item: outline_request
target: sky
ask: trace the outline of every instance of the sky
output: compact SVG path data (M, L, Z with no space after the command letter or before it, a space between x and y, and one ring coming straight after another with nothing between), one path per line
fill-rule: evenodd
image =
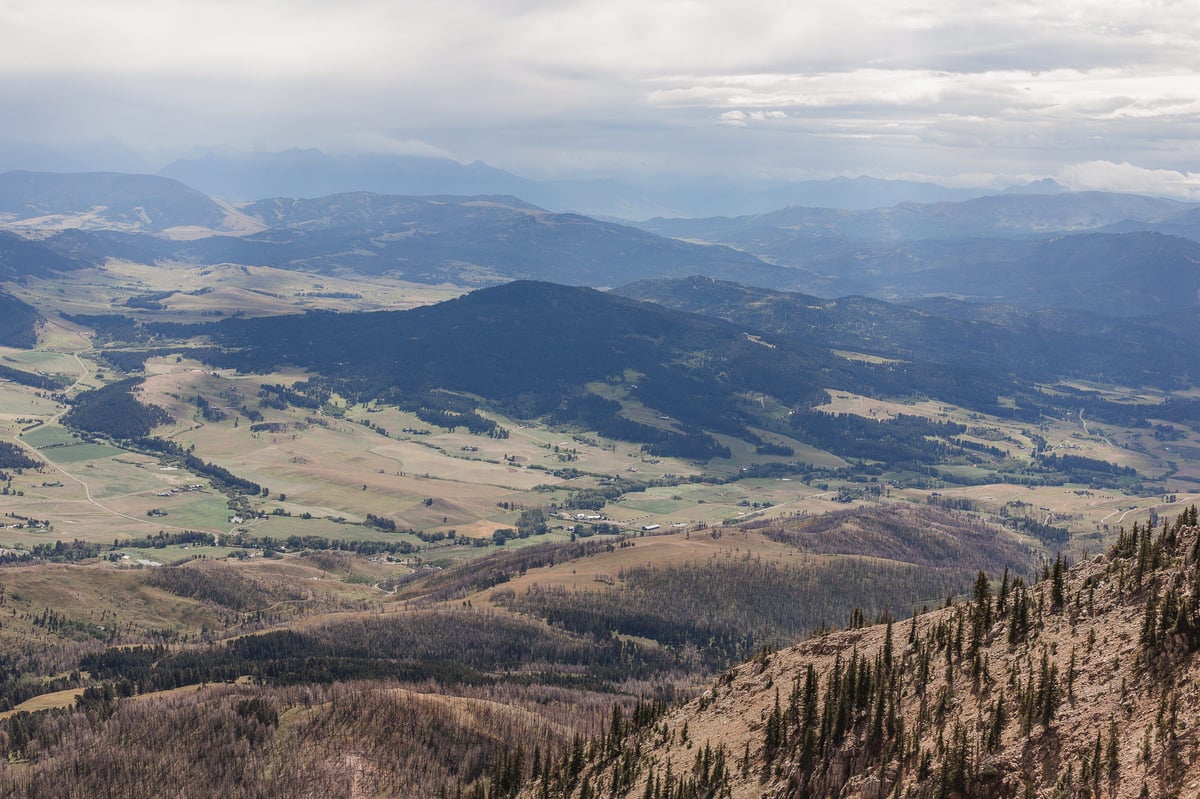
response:
M794 180L863 174L887 178L926 178L952 185L1000 185L1049 176L1076 188L1120 189L1200 199L1200 20L1194 0L1058 0L987 2L824 0L433 0L0 0L0 138L10 145L59 148L101 159L119 146L151 165L219 146L271 151L297 147L446 156L462 162L478 160L535 178L634 175L715 175Z

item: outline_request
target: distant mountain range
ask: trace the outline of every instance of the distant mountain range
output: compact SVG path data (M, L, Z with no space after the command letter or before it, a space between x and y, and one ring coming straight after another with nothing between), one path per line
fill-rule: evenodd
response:
M933 202L963 200L988 193L987 189L957 189L926 182L875 179L866 176L792 182L725 178L676 178L531 180L477 161L465 165L448 158L380 154L358 155L332 155L312 148L270 153L252 153L223 149L196 158L173 161L159 172L218 197L240 201L277 196L309 198L359 191L397 195L516 195L546 209L625 219L642 219L654 216L698 216L765 212L788 204L854 209L890 206L902 202ZM1052 181L1018 190L1041 192L1056 190Z
M789 288L826 296L860 294L901 299L940 294L987 303L1008 303L1035 308L1071 308L1113 315L1136 316L1197 305L1200 288L1200 240L1180 236L1200 231L1200 208L1175 201L1134 195L1084 192L1074 193L997 195L958 203L902 204L891 208L860 211L790 207L767 214L732 218L651 220L638 226L648 231L692 241L725 244L796 270Z
M731 218L680 219L655 219L636 224L640 228L662 235L719 242L780 257L804 241L834 239L863 242L900 242L933 239L1006 238L1030 238L1049 234L1095 230L1110 225L1133 222L1148 225L1168 223L1200 209L1179 201L1135 195L1099 192L1060 192L1051 194L1001 194L954 202L918 203L906 202L889 207L858 211L825 208L789 207L763 214Z
M319 272L350 270L365 274L388 274L418 282L481 285L517 278L541 279L576 285L611 286L648 276L682 276L698 272L760 284L775 285L789 282L790 271L727 247L695 244L660 237L633 228L577 215L546 212L512 197L399 197L358 193L308 200L267 200L246 205L242 210L249 217L269 227L264 231L244 237L217 236L160 246L160 257L202 263L240 263Z
M170 178L112 173L65 174L17 172L0 175L0 223L41 240L0 238L0 269L11 278L98 264L110 257L147 263L174 261L204 265L230 263L327 273L344 272L393 276L413 281L478 286L520 278L608 288L640 280L701 275L743 284L830 297L854 294L908 300L937 296L1031 308L1065 308L1129 318L1200 306L1200 241L1179 235L1200 232L1200 208L1173 200L1096 192L1061 192L1056 185L1035 184L1025 192L930 204L907 203L864 211L792 207L753 216L651 220L636 227L579 215L552 212L509 194L400 196L359 191L312 198L275 197L230 205ZM485 182L504 182L504 173L482 168L470 172ZM412 173L436 183L429 171Z
M401 195L470 195L511 194L529 197L535 183L479 162L464 165L447 158L375 154L336 157L315 149L296 149L271 153L244 152L227 149L208 153L197 158L173 161L160 171L161 175L175 179L215 196L241 201L270 197L316 198L336 194L355 192Z
M1012 304L1029 308L1067 308L1109 315L1138 316L1197 306L1200 288L1200 242L1156 233L1103 234L1084 233L1032 240L975 239L971 240L940 240L826 249L788 262L803 265L791 287L826 296L861 294L898 300L943 295L977 302Z

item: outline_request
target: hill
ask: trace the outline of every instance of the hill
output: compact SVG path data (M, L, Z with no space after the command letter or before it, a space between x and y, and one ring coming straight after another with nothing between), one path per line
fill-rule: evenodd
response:
M599 424L601 432L627 439L699 448L696 453L718 449L701 428L744 436L746 422L757 414L738 398L748 391L764 392L788 404L817 402L822 398L821 385L860 369L822 348L798 343L776 349L749 339L735 326L586 289L519 280L436 305L407 311L359 314L309 313L302 316L228 320L198 327L155 325L150 329L176 335L205 335L222 346L224 352L205 355L210 361L257 371L281 365L300 366L320 374L327 388L348 397L412 403L414 395L433 408L442 389L481 397L521 419L554 414L561 420ZM613 392L680 420L681 425L638 423L620 415L621 405L586 388L595 382L611 384ZM475 403L443 396L444 410L469 410Z
M745 178L680 178L640 176L627 178L531 180L476 161L467 165L439 155L369 154L333 154L313 149L252 153L226 149L171 163L160 172L218 197L240 201L279 196L310 198L357 191L396 195L440 195L515 194L548 209L635 220L658 215L704 216L763 212L790 204L838 208L874 208L906 201L929 202L967 199L989 193L982 189L954 189L930 183L857 177L815 181L786 181Z
M885 249L864 249L808 264L822 273L837 272L838 277L824 282L823 291L865 291L883 297L916 297L940 295L991 303L1007 303L1035 309L1063 308L1110 316L1136 317L1197 306L1196 290L1200 288L1200 242L1151 232L1118 234L1083 233L1030 242L992 240L963 242L925 242Z
M1115 316L1140 316L1175 307L1196 305L1194 290L1200 287L1200 244L1187 236L1195 208L1178 202L1137 196L1087 192L1040 195L998 195L958 203L908 204L865 211L795 208L749 217L696 220L654 220L640 224L645 230L695 241L725 244L795 270L787 283L754 285L805 291L826 297L862 294L886 298L909 298L938 295L991 303L1011 303L1030 308L1067 308Z
M479 162L465 165L444 157L388 154L332 155L318 149L293 149L275 153L243 152L227 149L208 153L196 158L175 160L159 173L216 196L241 201L280 196L311 198L356 191L411 195L484 194L521 194L532 182Z
M1190 205L1178 201L1127 194L1099 192L1065 192L1049 194L1000 194L954 202L908 203L857 211L824 208L790 207L762 214L734 218L684 219L652 219L638 226L663 235L728 243L752 251L777 251L787 243L806 240L837 239L854 242L889 242L992 238L1029 238L1054 233L1087 231L1130 220L1159 223L1191 209Z
M616 289L616 293L671 308L720 318L766 334L922 364L939 363L970 370L985 367L1029 381L1056 381L1066 377L1097 378L1128 385L1183 386L1200 370L1200 362L1192 357L1186 344L1197 332L1192 312L1174 306L1162 314L1140 319L1118 319L1093 313L1058 310L1027 310L1012 306L983 305L945 298L927 299L908 306L860 296L825 299L799 293L775 291L693 276L684 280L641 281Z
M172 228L189 227L217 230L226 229L232 221L233 210L200 192L172 179L157 176L102 172L90 173L58 173L15 171L0 175L0 219L10 226L35 227L49 229L75 228L162 232Z
M243 211L271 229L246 237L217 237L194 241L180 247L176 257L202 263L236 263L282 267L327 273L346 269L368 274L388 273L412 281L469 285L515 278L551 280L576 285L610 286L646 276L680 276L698 271L734 279L775 283L786 281L789 271L725 247L702 246L663 238L634 228L575 215L550 213L510 196L406 197L353 193L308 200L271 199L248 204Z
M55 236L41 240L28 238L6 231L0 231L0 275L5 280L18 280L26 276L49 277L58 272L72 271L94 265L94 261L90 260L59 246ZM59 234L65 236L71 234Z
M197 560L151 569L116 568L108 559L76 564L9 565L0 599L7 616L1 633L10 656L0 686L0 790L7 796L183 795L265 796L464 795L513 796L520 784L562 757L583 757L584 734L608 728L614 715L646 723L661 716L673 700L764 644L793 641L807 633L805 619L863 617L857 599L872 613L969 587L975 569L1025 571L1031 562L1016 538L936 507L896 507L893 513L846 513L817 532L800 518L767 528L542 544L497 553L444 570L424 569L399 581L397 596L387 596L361 579L396 569L331 550L290 552L286 558ZM587 613L508 612L497 606L564 593L554 588L571 573L594 569L616 575L620 585L592 582L593 588L569 592L576 602L614 601L621 612L591 618L601 631L586 628ZM210 756L189 756L198 745Z
M1069 569L1060 561L1034 586L1006 578L997 586L981 574L971 600L914 617L910 623L849 629L759 657L725 673L701 696L655 723L641 727L621 720L595 739L588 758L577 764L567 759L536 774L521 796L701 797L818 796L860 797L1179 796L1192 794L1200 782L1200 733L1194 723L1200 704L1190 685L1198 678L1200 639L1200 535L1193 508L1159 531L1136 527L1109 552Z
M1015 375L958 351L941 363L925 358L911 362L849 357L831 346L837 334L810 335L802 329L771 335L745 325L676 311L594 290L519 280L430 306L404 311L361 313L310 312L303 315L230 319L199 325L152 323L136 326L114 317L71 317L109 336L159 340L152 350L112 352L109 359L131 370L170 341L201 339L218 346L189 350L209 364L262 373L281 368L302 368L312 376L288 394L290 404L318 409L335 395L349 402L393 405L441 427L464 426L479 435L506 436L503 426L478 414L481 409L640 444L651 455L702 461L729 457L734 443L789 457L795 447L767 441L779 435L839 456L913 468L916 474L935 476L929 467L954 463L969 467L973 480L1032 482L1061 479L1062 463L1050 458L1013 458L1006 448L961 439L968 425L937 415L900 414L877 419L816 410L837 390L872 397L933 397L975 411L1032 424L1044 415L1087 414L1091 419L1141 427L1151 407L1116 403L1098 394L1064 384L1044 392L1029 369ZM1096 461L1074 478L1114 485L1135 479L1133 472ZM1152 408L1157 419L1194 419L1194 402L1174 401ZM1139 379L1147 374L1136 357L1122 360L1118 351L1110 361ZM1030 352L1043 343L1027 334L1020 339ZM968 478L950 470L936 475L956 483ZM1178 381L1180 375L1159 373L1154 379Z
M1120 233L1138 231L1148 231L1200 241L1200 209L1190 208L1179 213L1155 222L1126 220L1101 228L1100 232Z
M37 328L42 318L35 308L6 292L0 292L0 345L24 348L34 347L37 340ZM9 376L0 369L0 377Z
M249 202L236 209L167 178L116 174L57 175L45 173L10 173L0 177L0 222L18 230L60 231L49 238L40 273L74 268L80 263L99 264L109 257L143 263L176 261L200 266L226 264L275 267L324 274L352 273L382 275L432 284L481 285L517 278L547 279L577 285L611 286L646 277L677 277L698 272L773 286L788 282L791 272L730 248L689 243L657 236L636 228L577 215L551 213L510 195L448 196L399 196L357 192L308 199L276 198ZM15 239L5 239L0 244L18 256ZM25 250L36 249L33 243L20 243Z
M901 397L919 391L940 395L950 391L966 405L997 409L996 396L1020 389L1002 374L983 374L957 388L956 375L918 365L880 365L848 360L800 336L785 340L761 340L736 324L675 311L593 290L520 280L436 305L407 311L360 314L310 313L300 316L229 320L202 326L149 325L147 330L173 336L205 335L223 349L203 355L210 361L255 372L283 365L300 366L321 375L314 383L347 397L411 403L414 393L433 407L440 389L484 398L494 407L522 419L550 414L559 422L582 423L611 437L675 446L709 441L703 430L756 440L748 425L791 430L815 419L799 411L825 400L824 388L834 387ZM678 422L633 422L621 403L647 407ZM772 404L745 401L746 395L772 398ZM938 435L935 425L913 435Z
M510 577L488 597L500 606L545 620L555 627L602 638L615 634L655 642L708 669L719 670L765 646L781 646L854 615L875 618L888 614L907 615L911 607L965 591L978 571L1028 573L1034 562L1024 542L1013 533L937 507L890 504L885 507L847 510L811 519L790 517L690 534L706 543L690 545L695 554L687 560L664 557L669 545L687 548L685 541L638 540L634 553L598 554L570 566L614 578L609 587L593 581L590 588L568 581L561 569Z

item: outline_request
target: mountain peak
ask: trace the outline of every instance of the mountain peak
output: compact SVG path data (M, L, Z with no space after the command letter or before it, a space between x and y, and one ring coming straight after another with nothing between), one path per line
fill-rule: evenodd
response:
M1012 186L1005 189L1001 194L1055 194L1071 191L1068 187L1064 186L1051 178L1044 178L1024 184Z

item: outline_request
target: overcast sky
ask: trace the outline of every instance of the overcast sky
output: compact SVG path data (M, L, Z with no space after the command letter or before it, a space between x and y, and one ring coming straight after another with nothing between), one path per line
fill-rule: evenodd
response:
M1050 175L1078 188L1116 188L1200 196L1200 24L1195 3L1145 0L957 2L867 0L716 0L712 2L637 0L205 0L0 0L0 138L62 146L111 138L161 159L222 144L244 149L392 150L478 160L534 177L636 173L733 174L806 178L837 174L935 178L965 185Z

